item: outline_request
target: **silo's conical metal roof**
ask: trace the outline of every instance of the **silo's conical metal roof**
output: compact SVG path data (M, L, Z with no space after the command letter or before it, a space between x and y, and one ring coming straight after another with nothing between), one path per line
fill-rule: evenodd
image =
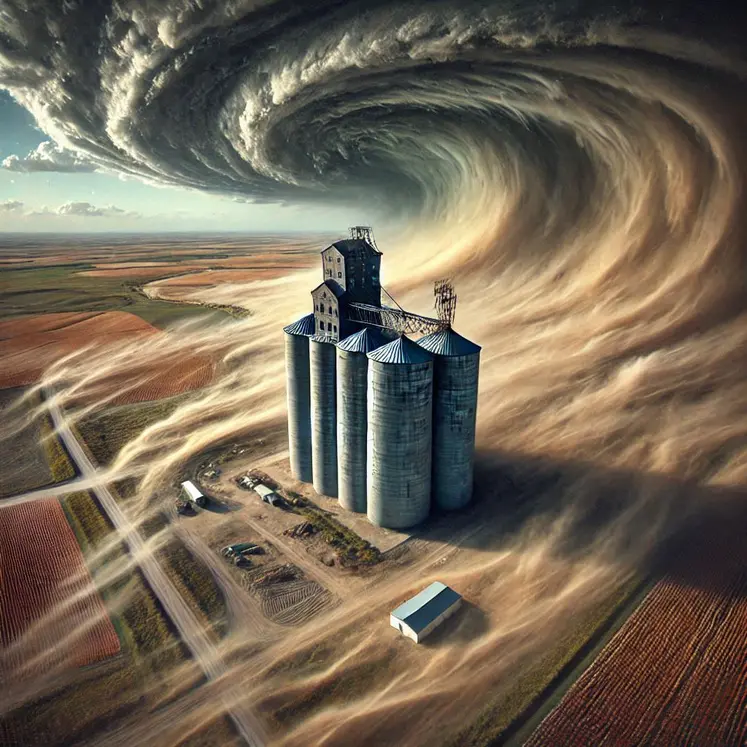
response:
M383 363L400 364L421 364L429 362L433 360L432 355L426 350L404 336L400 336L399 338L367 354L367 357L371 360Z
M418 345L432 353L442 356L453 357L469 355L480 353L481 347L460 335L450 328L435 332L421 338L417 342Z
M369 327L367 327L362 330L349 336L337 344L338 349L349 352L364 353L368 353L373 351L387 343L386 339L379 331Z
M315 327L314 314L312 313L301 318L295 322L283 328L284 333L293 335L306 336L310 337L314 335Z

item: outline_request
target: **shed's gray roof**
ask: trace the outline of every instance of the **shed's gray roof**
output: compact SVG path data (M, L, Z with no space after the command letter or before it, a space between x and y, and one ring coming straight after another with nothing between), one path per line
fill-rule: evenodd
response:
M400 337L389 343L367 354L368 358L371 360L383 363L400 364L421 364L429 362L433 360L432 355L427 351L416 343L403 336Z
M461 599L460 595L451 588L440 582L434 582L414 597L402 604L391 613L394 618L406 624L416 633L421 631L440 615Z
M480 352L481 347L460 335L450 328L432 333L419 339L416 344L437 355L453 357L476 354Z
M337 347L342 350L349 352L370 353L388 342L381 332L370 327L367 327L362 330L351 335L338 343Z
M288 334L303 336L312 336L315 330L314 315L313 313L301 318L292 324L285 327L283 331Z
M322 334L316 334L311 337L311 341L315 342L324 343L329 343L334 345L337 343L337 339L333 337Z
M344 239L333 243L331 246L335 248L345 257L357 254L364 254L372 256L381 255L381 252L378 251L363 239ZM332 247L326 247L325 251Z

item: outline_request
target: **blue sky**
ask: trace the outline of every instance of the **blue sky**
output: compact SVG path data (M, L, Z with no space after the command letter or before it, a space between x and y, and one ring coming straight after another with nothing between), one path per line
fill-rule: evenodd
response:
M93 173L17 172L0 166L0 231L57 231L66 232L111 231L287 231L344 230L347 225L362 221L350 211L316 207L296 207L239 203L230 198L204 194L196 191L170 187L155 187L130 178L125 180L115 174ZM49 138L37 128L33 117L6 92L0 89L0 164L10 156L25 157Z

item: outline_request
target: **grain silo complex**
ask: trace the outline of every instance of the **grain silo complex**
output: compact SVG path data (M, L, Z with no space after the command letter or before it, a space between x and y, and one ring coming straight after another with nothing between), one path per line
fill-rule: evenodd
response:
M312 483L318 493L338 499L343 509L366 514L374 525L401 530L422 523L434 508L451 511L466 506L472 497L476 414L480 347L452 330L456 296L450 283L440 280L435 287L437 319L403 310L379 283L381 257L369 227L355 227L348 238L337 242L322 251L323 282L311 292L314 312L285 327L289 446L292 475L301 482Z

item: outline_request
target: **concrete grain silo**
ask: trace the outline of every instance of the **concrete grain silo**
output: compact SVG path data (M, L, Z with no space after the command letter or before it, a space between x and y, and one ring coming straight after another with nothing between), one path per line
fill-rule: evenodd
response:
M440 509L453 510L461 508L468 504L472 496L479 365L481 348L449 328L430 334L417 341L420 346L434 355L432 496L435 503Z
M336 354L335 339L321 335L314 335L310 340L311 440L313 481L313 485L317 493L332 497L337 497L336 374Z
M367 509L367 422L368 354L388 342L380 331L368 327L337 343L337 395L338 497L340 505L347 510L364 514Z
M310 392L310 372L309 339L314 333L314 315L310 314L284 328L285 338L285 355L287 382L287 398L290 463L293 477L303 482L312 482L311 435Z
M368 472L367 493L367 516L372 523L387 528L402 529L414 526L425 520L429 514L431 493L433 361L430 353L407 338L402 336L368 354L369 363L368 382L368 426L367 449Z

